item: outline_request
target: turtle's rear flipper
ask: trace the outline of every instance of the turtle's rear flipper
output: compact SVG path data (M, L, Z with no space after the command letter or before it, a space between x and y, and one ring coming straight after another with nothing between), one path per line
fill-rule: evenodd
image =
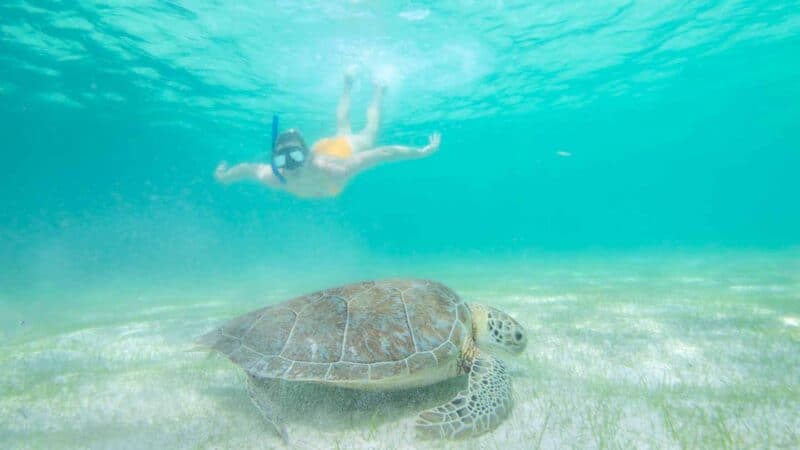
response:
M252 376L248 375L247 380L247 390L252 402L261 413L265 420L281 438L286 445L290 445L287 431L285 426L279 416L277 400L279 395L280 380L268 380L262 381L254 379Z
M458 393L454 399L447 403L420 413L416 421L416 428L419 436L425 438L447 438L454 439L476 436L492 430L509 415L512 405L512 394L510 378L502 362L488 355L479 354L472 364L467 389Z

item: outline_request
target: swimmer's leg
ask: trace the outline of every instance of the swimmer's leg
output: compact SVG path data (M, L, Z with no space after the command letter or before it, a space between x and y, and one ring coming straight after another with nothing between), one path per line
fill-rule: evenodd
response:
M353 81L353 76L350 72L346 72L344 80L344 85L337 109L337 135L347 135L351 133L350 113L351 93Z
M373 97L372 101L367 110L367 118L366 125L363 130L352 138L352 143L354 152L365 151L373 147L376 139L380 123L381 108L384 94L386 89L386 85L375 84Z

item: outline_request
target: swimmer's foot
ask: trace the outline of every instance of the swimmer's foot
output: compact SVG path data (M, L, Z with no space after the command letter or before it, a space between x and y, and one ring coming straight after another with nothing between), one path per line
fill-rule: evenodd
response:
M388 86L385 82L379 81L373 81L373 85L374 93L375 96L383 96L387 90Z
M353 84L358 71L358 66L355 64L351 64L345 69L344 78L344 82L346 87L348 88L352 87Z
M373 105L376 105L377 109L382 104L383 98L387 89L387 84L379 81L373 81Z

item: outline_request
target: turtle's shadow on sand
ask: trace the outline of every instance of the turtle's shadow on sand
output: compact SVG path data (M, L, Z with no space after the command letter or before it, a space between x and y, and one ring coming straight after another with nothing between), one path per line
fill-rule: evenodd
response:
M281 381L279 392L268 393L264 383L260 387L260 395L267 395L280 409L282 417L288 424L302 424L325 430L339 430L346 428L376 427L384 423L410 417L415 417L419 412L451 400L459 390L464 389L466 385L466 376L451 379L429 386L420 388L378 392L356 390L309 383Z

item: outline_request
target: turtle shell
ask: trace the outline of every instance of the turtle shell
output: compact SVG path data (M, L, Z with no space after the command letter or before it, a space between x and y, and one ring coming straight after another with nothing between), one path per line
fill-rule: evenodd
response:
M453 364L457 361L463 341L471 336L471 314L466 304L451 290L438 282L423 280L384 280L352 284L313 293L254 311L234 319L201 338L200 342L224 354L253 377L336 383L357 381L367 382L407 375Z

